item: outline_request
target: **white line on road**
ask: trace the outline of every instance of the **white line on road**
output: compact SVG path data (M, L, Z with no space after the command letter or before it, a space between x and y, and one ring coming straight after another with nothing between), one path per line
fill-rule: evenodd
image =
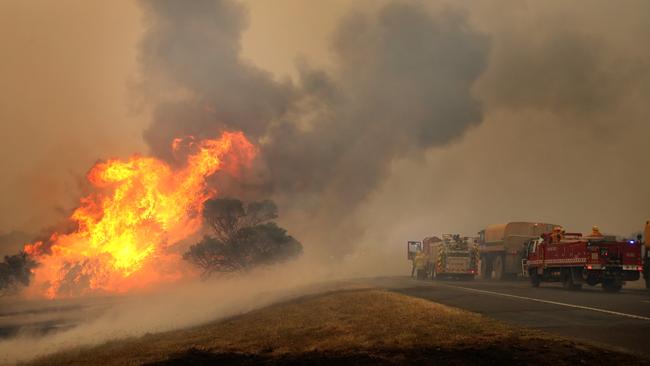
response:
M587 310L598 312L626 317L630 318L643 320L650 321L650 317L646 317L638 315L624 313L608 310L578 305L559 302L527 297L514 295L503 293L477 289L458 286L448 285L444 285L442 286L456 288L464 290L495 295L532 301L551 304L562 306Z

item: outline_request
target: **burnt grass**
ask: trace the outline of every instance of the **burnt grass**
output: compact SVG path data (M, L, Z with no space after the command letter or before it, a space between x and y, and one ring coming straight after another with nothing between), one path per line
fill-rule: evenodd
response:
M549 345L548 342L532 341L514 346L506 343L475 347L432 348L416 349L393 349L389 348L351 352L314 351L297 354L274 355L270 353L251 354L232 352L212 352L195 348L173 355L165 360L145 364L158 366L231 364L244 365L378 365L429 365L433 364L448 365L616 365L620 364L635 365L650 365L649 361L635 356L606 350L578 349L572 344L557 344Z
M250 365L421 365L428 364L459 365L650 365L650 361L640 356L620 352L538 331L514 327L478 314L391 292L375 290L350 290L305 297L196 327L109 342L101 345L73 349L42 357L31 363L42 365L202 365L227 364Z

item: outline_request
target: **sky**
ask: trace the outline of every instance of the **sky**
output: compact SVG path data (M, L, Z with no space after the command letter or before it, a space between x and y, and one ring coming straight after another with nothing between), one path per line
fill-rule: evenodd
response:
M149 153L166 158L162 147L174 133L210 134L220 127L241 128L262 146L262 168L246 182L258 188L251 191L231 190L247 197L271 197L279 203L282 224L312 252L321 255L384 255L401 252L404 241L447 232L472 235L488 224L521 220L556 222L571 231L587 231L596 223L603 231L625 235L639 230L650 215L650 153L649 148L650 48L645 40L650 32L650 6L645 1L558 1L457 1L350 1L306 2L297 0L196 2L196 10L168 2L0 1L0 40L5 51L0 61L0 132L4 143L0 145L0 234L18 230L32 234L56 225L67 216L88 188L83 175L99 159ZM197 104L217 110L216 115L196 115ZM15 251L21 243L4 243L0 255Z

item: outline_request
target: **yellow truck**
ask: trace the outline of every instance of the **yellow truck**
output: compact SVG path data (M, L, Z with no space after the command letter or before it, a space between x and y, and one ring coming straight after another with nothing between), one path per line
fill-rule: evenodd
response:
M478 253L475 239L454 234L443 234L441 240L438 236L427 237L421 242L409 242L409 252L408 256L412 263L412 276L415 272L417 279L461 278L464 279L473 279L476 275L478 271Z

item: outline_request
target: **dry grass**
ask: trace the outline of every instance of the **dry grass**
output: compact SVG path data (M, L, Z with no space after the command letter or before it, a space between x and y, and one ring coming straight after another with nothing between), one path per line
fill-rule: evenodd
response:
M287 303L276 305L227 320L189 329L112 342L99 346L74 350L50 356L34 363L52 365L98 364L107 365L130 365L165 361L169 363L205 362L270 363L296 364L305 363L416 363L437 360L447 364L530 363L534 361L543 364L573 364L583 362L599 364L626 362L634 364L645 361L636 357L598 349L537 332L518 329L473 313L394 293L376 290L340 292L308 297ZM549 358L545 354L556 355Z

